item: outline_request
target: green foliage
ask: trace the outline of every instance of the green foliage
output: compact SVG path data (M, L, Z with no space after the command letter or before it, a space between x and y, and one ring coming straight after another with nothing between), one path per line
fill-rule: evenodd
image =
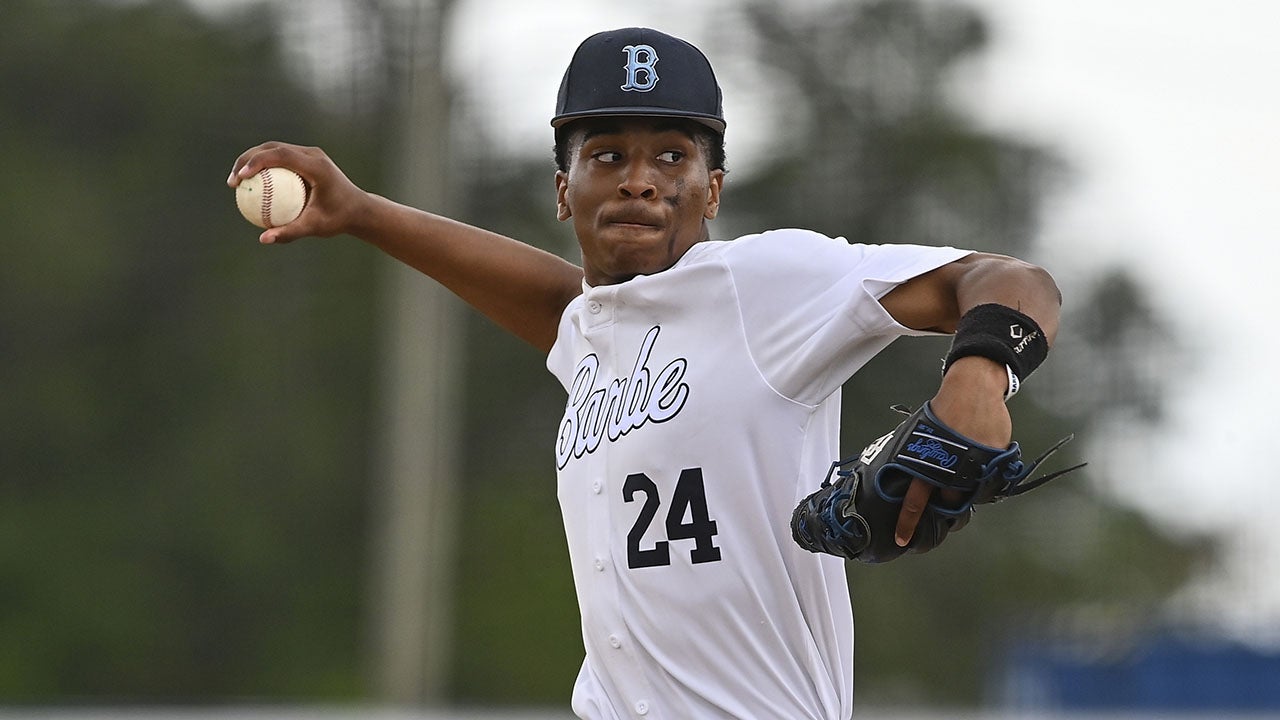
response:
M1024 256L1031 244L1039 199L1063 169L1046 149L987 133L962 120L949 105L945 84L955 66L984 48L986 35L983 20L963 5L883 1L840 4L821 13L793 13L772 2L751 2L747 15L759 39L763 61L783 77L776 85L789 88L787 130L776 139L780 149L754 177L736 180L725 207L728 225L735 231L781 226L806 227L857 242L943 244Z
M6 240L0 265L0 344L6 379L0 429L0 699L10 702L89 696L144 701L252 695L351 696L359 691L356 621L364 547L363 521L371 278L369 253L341 242L263 251L222 183L234 158L251 142L278 136L322 142L334 127L285 73L268 25L253 19L216 26L174 3L128 4L10 1L5 18L24 30L0 46L0 146L10 170L0 177Z
M532 349L474 313L469 318L467 338L470 379L463 437L464 479L459 513L465 520L465 542L458 543L455 642L450 694L461 702L565 705L583 657L583 646L565 539L559 516L554 466L549 448L564 404L563 391Z
M457 644L451 695L461 701L489 705L566 704L583 657L583 644L564 536L559 522L553 473L537 462L517 468L519 455L496 464L506 466L500 475L470 486L461 511L468 521L468 542L460 544L458 597L465 599L457 609Z

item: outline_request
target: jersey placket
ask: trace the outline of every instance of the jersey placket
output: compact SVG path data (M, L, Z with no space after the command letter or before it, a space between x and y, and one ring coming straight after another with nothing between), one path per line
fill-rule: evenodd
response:
M592 633L593 651L598 661L612 669L608 674L617 684L607 690L619 695L613 704L619 710L625 708L637 718L651 715L653 692L642 670L646 666L637 655L625 610L629 600L623 597L624 591L619 573L627 572L625 543L628 529L625 513L616 514L614 504L621 501L622 481L628 469L615 466L611 445L607 440L589 458L590 480L587 484L589 514L587 521L592 552L591 567L588 574L592 579L597 603L593 612ZM601 360L600 378L628 378L634 363L634 353L619 347L617 329L627 324L619 316L618 287L591 288L586 294L583 325L586 336Z

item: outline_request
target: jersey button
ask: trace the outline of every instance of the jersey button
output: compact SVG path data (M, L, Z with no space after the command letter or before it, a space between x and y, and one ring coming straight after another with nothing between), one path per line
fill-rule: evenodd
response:
M596 558L594 562L594 566L597 571L603 572L605 568L605 564L604 560L600 558Z
M646 715L649 710L649 706L647 702L643 700L636 702L634 706L635 712L639 715Z
M616 635L610 635L608 639L611 646L616 649L620 648L622 644L620 638Z
M602 306L600 302L594 300L587 302L587 308L590 313L594 314L598 314L602 311Z
M600 494L602 487L601 483L598 481L594 481L591 487L593 494Z

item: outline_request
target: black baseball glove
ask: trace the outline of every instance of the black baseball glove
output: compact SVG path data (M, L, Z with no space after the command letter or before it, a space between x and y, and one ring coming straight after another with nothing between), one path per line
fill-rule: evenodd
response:
M898 405L893 408L909 416L894 430L868 445L859 456L835 462L819 490L802 500L793 513L791 524L794 541L810 552L822 552L867 563L884 563L906 553L924 553L940 545L950 531L957 531L968 523L977 504L991 503L1024 493L1085 464L1081 464L1030 480L1026 480L1044 460L1074 437L1068 435L1031 463L1022 462L1020 446L1015 442L1003 449L986 446L964 437L937 420L927 403L914 412ZM903 499L912 480L917 477L941 489L957 491L958 501L944 502L938 492L923 512L910 543L904 548L895 543L895 530Z

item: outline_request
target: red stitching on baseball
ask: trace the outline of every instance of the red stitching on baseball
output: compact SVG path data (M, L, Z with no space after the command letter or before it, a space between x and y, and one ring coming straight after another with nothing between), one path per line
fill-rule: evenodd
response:
M273 227L271 220L271 204L273 189L270 171L265 169L259 173L262 181L262 197L261 210L263 225L269 228Z

